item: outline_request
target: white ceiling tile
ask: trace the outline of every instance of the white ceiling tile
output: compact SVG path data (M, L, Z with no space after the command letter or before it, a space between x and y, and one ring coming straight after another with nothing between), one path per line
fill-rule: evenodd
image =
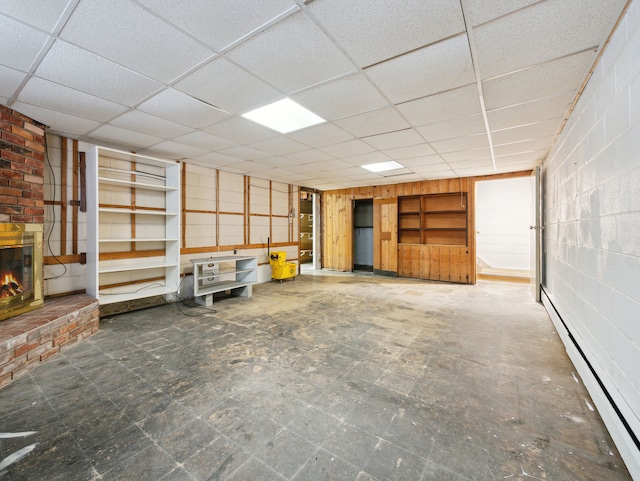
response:
M335 121L335 123L343 129L357 137L364 137L405 129L410 127L409 123L392 107L382 109L353 116Z
M58 39L49 50L35 72L35 75L102 98L127 105L133 105L163 87L161 84L103 58Z
M176 28L164 22L157 16L130 1L124 0L111 0L107 2L100 0L83 0L78 5L62 31L60 37L131 69L142 73L163 82L169 82L212 55L212 51Z
M379 150L393 149L399 147L413 146L417 144L424 143L424 140L416 130L412 129L407 129L399 131L362 138L363 141L375 148Z
M486 167L469 167L465 168L453 169L457 177L468 177L485 175L489 175L497 173L492 167L489 171Z
M539 1L540 0L467 0L468 10L464 13L470 20L472 25L476 26L522 8Z
M165 139L173 138L191 132L192 128L169 121L137 110L127 112L110 122L112 125L126 129Z
M440 173L444 173L448 172L450 175L452 172L451 167L445 161L440 163L435 163L427 165L413 167L411 168L414 172L422 174Z
M346 157L343 159L351 164L360 166L372 163L382 162L391 160L387 156L380 152L375 151L370 153L357 155L353 156Z
M624 0L611 0L617 5L613 8L610 2L571 0L550 0L544 1L476 28L474 34L481 74L483 79L489 78L570 54L598 46L609 32L625 4Z
M292 0L271 0L267 2L257 2L253 0L240 0L216 2L209 0L138 0L143 4L195 36L216 50L220 50L248 34L288 10L298 7Z
M314 173L326 170L324 167L324 161L319 162L309 163L297 165L292 165L288 168L295 173L306 174L314 174Z
M425 155L427 156L422 156L410 158L402 159L401 163L405 166L412 169L419 168L436 164L444 164L443 159L438 155Z
M292 160L279 156L275 156L273 157L261 158L254 163L259 163L263 170L274 168L286 168L293 171L293 169L289 169L292 163Z
M302 12L294 14L228 52L227 57L246 68L276 87L288 93L310 86L355 70L354 66L317 26Z
M24 73L14 69L0 65L0 95L7 98L12 97L18 87L26 75Z
M152 146L147 151L160 157L169 157L175 159L188 159L200 156L208 152L206 150L172 141L165 141Z
M411 0L380 2L372 2L368 0L324 0L310 3L308 7L312 13L360 66L367 66L429 44L464 31L464 25L459 0Z
M389 103L369 81L360 72L337 79L325 82L296 93L291 96L292 99L324 118L328 120L334 120L356 114L389 106Z
M466 136L485 132L485 124L481 114L474 115L418 127L416 130L429 142Z
M286 157L296 164L303 164L323 161L328 160L333 157L321 151L314 149L298 152L286 155Z
M487 113L490 129L495 130L518 126L551 119L561 117L566 113L575 95L572 93L567 93L556 96L533 101L504 108L489 110Z
M101 124L95 121L57 111L20 102L16 102L11 107L29 117L48 126L54 126L53 131L71 136L82 136L87 134L92 131Z
M562 118L558 118L550 120L512 128L495 131L492 132L492 140L495 145L498 145L507 143L540 138L545 137L553 137L561 124Z
M265 159L261 159L258 161L244 161L240 163L232 165L233 167L247 173L247 174L252 175L257 173L261 173L268 170L272 169L274 167L269 165L264 162Z
M252 144L250 146L263 151L275 155L285 155L308 150L308 146L283 136L279 136Z
M399 104L396 108L415 126L426 125L481 113L481 108L476 85L456 89L405 103Z
M318 125L314 126L288 134L288 137L313 147L319 148L353 139L353 136L348 133L344 130L331 123L323 123Z
M247 160L254 160L269 157L270 154L264 152L248 146L241 145L220 151L221 154L228 155L242 159Z
M45 3L40 0L4 0L1 5L2 13L12 17L39 29L44 30L51 34L71 0L47 0Z
M404 102L475 83L475 76L468 43L466 35L460 35L379 64L366 69L366 73L372 80L393 103Z
M220 122L203 130L214 135L238 144L249 144L272 138L280 134L241 117L232 117L224 121Z
M280 92L268 84L223 57L219 57L192 73L177 83L174 87L231 113L240 114L283 96Z
M109 101L42 79L32 77L27 83L19 96L19 100L24 102L88 119L103 122L107 121L125 112L127 108Z
M376 149L359 139L354 139L348 141L326 146L322 148L323 151L335 157L345 157L372 152Z
M449 162L450 167L458 172L459 169L485 167L483 168L490 167L493 169L493 163L491 159L480 159L478 160L471 160L455 162Z
M502 156L512 154L531 152L547 149L551 147L551 142L554 136L548 136L550 137L503 144L494 146L494 152L496 156Z
M27 72L37 57L49 37L45 34L31 27L0 14L0 32L2 32L2 47L0 50L0 64L16 69Z
M203 128L230 117L230 114L215 108L174 89L168 89L161 92L138 106L138 109L161 118L194 128Z
M382 150L382 153L389 156L392 160L408 159L425 156L426 155L431 155L435 153L435 150L428 144L423 142L423 143L415 145L410 145L406 147L400 147L393 149L386 149Z
M211 152L198 157L192 159L200 165L212 167L218 167L235 165L244 161L238 158L216 152Z
M513 154L502 155L496 156L496 165L502 165L517 164L525 162L534 162L538 163L542 161L546 156L548 152L547 148L542 150L524 152Z
M94 139L106 141L112 144L117 145L124 149L132 148L132 147L145 149L155 144L159 143L162 139L124 129L110 125L104 125L91 132L90 137Z
M233 147L235 143L207 133L202 131L196 131L173 138L175 141L183 144L192 145L208 151L219 151Z
M431 144L434 149L440 154L461 151L465 151L471 149L475 149L489 146L487 135L483 133L464 137L439 141L433 142Z
M558 59L510 74L484 81L483 86L485 101L487 109L493 109L548 97L567 92L576 92L591 66L593 58L593 52L590 51Z
M489 159L491 158L491 152L489 148L479 148L475 149L463 150L452 152L440 154L443 159L448 162L455 162L468 160Z

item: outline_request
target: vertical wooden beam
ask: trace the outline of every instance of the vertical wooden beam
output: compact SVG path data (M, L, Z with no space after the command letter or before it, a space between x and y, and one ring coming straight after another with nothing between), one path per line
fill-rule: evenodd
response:
M273 212L273 201L272 197L273 189L272 181L270 179L269 184L269 238L272 242L273 240L273 222L272 218Z
M75 138L72 143L73 157L73 176L72 201L73 199L72 208L72 254L78 254L78 210L79 206L78 199L79 177L80 176L79 169L79 159L78 142Z
M247 245L250 243L250 176L244 176L244 244Z
M216 191L215 189L216 195L216 234L215 232L216 245L219 252L220 248L220 190L219 169L216 169Z
M60 227L60 255L66 255L67 229L67 160L68 156L67 147L67 138L62 136L61 155L61 198L60 202L61 206Z
M184 249L187 247L186 236L186 226L187 224L186 219L187 215L186 190L187 164L183 162L181 165L181 224L181 245Z

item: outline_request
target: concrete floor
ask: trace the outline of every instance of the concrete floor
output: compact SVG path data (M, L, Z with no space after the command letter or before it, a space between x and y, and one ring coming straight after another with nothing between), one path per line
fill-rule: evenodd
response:
M628 473L563 348L543 308L531 300L528 286L487 282L466 286L351 275L301 275L294 281L254 286L254 297L217 300L214 312L203 308L164 306L102 319L100 332L0 391L0 433L36 432L9 438L0 434L0 463L14 452L17 458L35 444L30 453L1 470L0 479L21 480L280 480L439 480L630 480Z

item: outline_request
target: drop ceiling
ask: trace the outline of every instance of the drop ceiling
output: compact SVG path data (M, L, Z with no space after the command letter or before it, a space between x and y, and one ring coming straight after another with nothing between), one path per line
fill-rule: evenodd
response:
M109 0L6 0L0 3L0 102L48 126L50 132L72 138L320 190L520 171L539 165L548 152L566 114L626 4L626 0L269 0ZM241 114L287 96L325 119L324 123L284 135L244 119ZM404 168L378 173L361 169L361 165L394 160Z

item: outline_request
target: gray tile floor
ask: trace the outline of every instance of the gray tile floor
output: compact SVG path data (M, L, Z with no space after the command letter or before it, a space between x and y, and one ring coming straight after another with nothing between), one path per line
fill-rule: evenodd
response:
M23 458L0 469L0 480L261 480L265 481L366 480L630 480L621 460L542 307L531 300L527 286L482 282L475 287L366 276L303 275L293 281L255 286L252 299L233 298L217 301L213 310L184 307L185 315L173 304L102 319L100 332L0 391L0 433L36 433L0 438L0 462L15 453Z

